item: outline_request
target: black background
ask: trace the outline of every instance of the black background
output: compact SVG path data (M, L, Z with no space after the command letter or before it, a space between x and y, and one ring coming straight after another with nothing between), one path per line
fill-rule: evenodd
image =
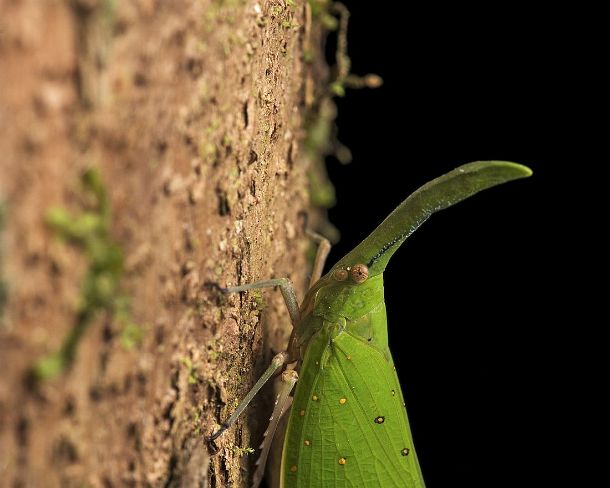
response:
M558 184L554 175L569 163L577 145L568 115L576 103L567 77L574 68L571 42L557 32L546 14L508 8L497 13L432 6L426 11L398 2L369 3L345 2L351 11L349 45L353 73L378 73L386 83L378 90L351 91L339 102L339 139L351 149L354 161L345 167L329 157L329 173L337 191L337 206L329 212L330 220L341 230L341 241L334 247L328 262L333 263L352 248L392 211L406 196L422 184L466 162L493 159L516 161L532 167L535 176L491 189L433 217L414 234L393 257L385 273L390 342L406 400L415 443L428 488L449 487L546 486L570 446L562 444L555 422L563 406L552 401L558 373L553 359L561 335L548 313L554 302L549 296L559 273L553 252L561 237L554 223L558 202L551 197ZM327 50L332 64L334 45L331 37Z

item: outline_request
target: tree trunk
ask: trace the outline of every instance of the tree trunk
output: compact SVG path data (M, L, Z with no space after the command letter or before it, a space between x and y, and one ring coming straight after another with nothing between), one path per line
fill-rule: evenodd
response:
M242 397L276 352L286 346L291 327L279 292L263 292L266 305L254 294L222 297L206 282L233 284L280 276L291 277L301 295L309 268L305 256L308 245L299 213L308 210L307 161L301 154L306 94L316 81L302 54L320 43L320 33L301 1L115 0L1 0L0 5L0 255L0 483L4 486L245 486L256 454L248 455L248 447L257 448L270 412L260 400L218 444L220 452L212 457L204 440ZM81 174L93 175L98 171L102 182L81 184ZM65 338L76 338L72 359ZM102 204L104 188L108 195L109 215ZM43 363L59 351L61 362Z

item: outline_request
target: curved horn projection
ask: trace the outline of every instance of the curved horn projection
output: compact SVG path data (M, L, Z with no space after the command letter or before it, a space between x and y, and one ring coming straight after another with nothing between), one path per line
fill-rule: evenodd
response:
M434 213L449 207L481 191L512 180L528 177L533 173L528 167L516 163L500 161L482 161L465 164L425 184L408 197L366 238L355 248L338 262L335 267L353 266L358 263L366 263L369 269L369 276L374 276L383 272L390 258L405 240L424 222Z

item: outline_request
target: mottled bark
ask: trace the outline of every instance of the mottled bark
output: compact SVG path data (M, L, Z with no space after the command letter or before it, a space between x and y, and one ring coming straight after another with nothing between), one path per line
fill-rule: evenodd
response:
M0 485L9 486L245 486L256 454L245 455L248 447L257 448L268 414L262 399L219 443L219 455L210 457L203 438L247 390L270 359L287 341L290 323L279 293L265 292L262 300L246 294L222 298L205 285L207 281L233 284L271 277L290 276L301 294L309 271L304 252L310 244L303 234L301 212L308 211L307 162L301 155L304 116L314 81L303 60L304 51L319 43L302 4L282 1L140 0L0 1L0 196L4 225L0 232L0 279L7 298L0 327ZM59 239L47 220L50 207L61 207L74 216L92 208L91 199L78 180L86 168L98 168L110 201L110 238L122 249L124 265L119 294L130 299L118 315L113 307L99 308L77 347L73 363L54 379L31 381L31 368L40 358L59 350L83 306L83 283L92 261L81 246Z

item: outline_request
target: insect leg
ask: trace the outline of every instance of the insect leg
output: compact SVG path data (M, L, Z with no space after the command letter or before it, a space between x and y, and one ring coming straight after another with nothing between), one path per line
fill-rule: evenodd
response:
M280 352L272 359L271 363L267 369L240 403L230 417L223 423L221 427L208 438L208 441L212 441L218 438L220 435L234 424L239 416L263 386L288 359L288 354L285 352Z
M306 230L306 234L316 242L318 243L318 246L310 281L309 287L311 288L320 278L322 276L323 268L331 248L331 245L329 240L323 236L310 230Z
M282 374L281 378L282 384L280 392L277 397L270 421L267 429L264 434L264 439L260 447L262 451L256 463L257 467L253 477L252 488L258 488L263 476L267 459L274 436L278 425L283 415L291 404L292 400L290 394L294 386L298 379L298 373L294 370L285 370Z
M299 319L299 308L293 286L290 280L286 278L280 278L276 279L264 280L248 284L232 287L224 288L220 288L221 291L230 293L263 288L279 286L288 309L293 327L295 327Z

